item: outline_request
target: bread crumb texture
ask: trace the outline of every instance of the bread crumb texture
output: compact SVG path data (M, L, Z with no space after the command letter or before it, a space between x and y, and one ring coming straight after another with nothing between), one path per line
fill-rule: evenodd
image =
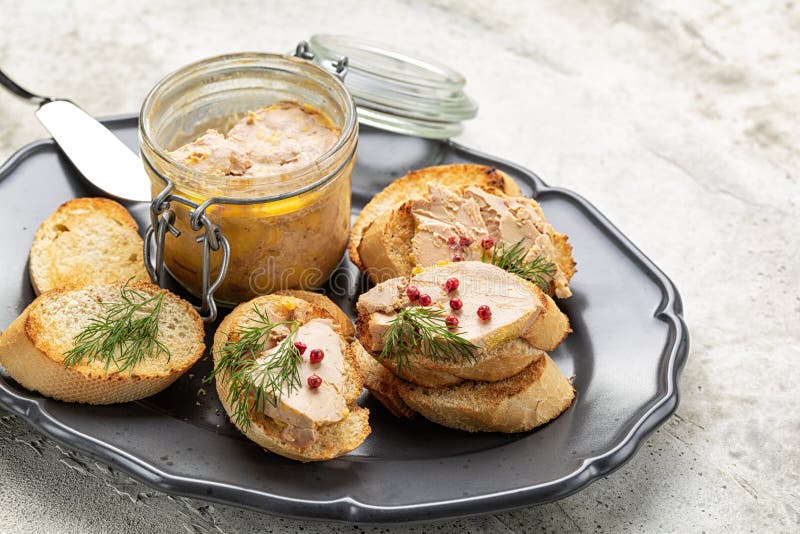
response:
M102 361L85 361L69 368L64 366L65 352L74 347L74 339L92 320L105 316L104 303L120 301L120 283L89 286L78 290L57 289L40 295L0 336L0 362L10 375L23 386L59 400L96 404L107 404L141 399L163 390L192 366L202 355L205 349L203 323L196 311L188 303L169 292L149 283L133 282L126 287L149 295L164 294L159 320L158 340L168 348L170 354L146 358L129 371L119 372L112 366L107 372Z

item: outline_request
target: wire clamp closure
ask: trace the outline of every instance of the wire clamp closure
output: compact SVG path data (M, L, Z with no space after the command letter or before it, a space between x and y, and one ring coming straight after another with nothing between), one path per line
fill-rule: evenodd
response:
M174 182L159 174L166 182L164 188L152 201L150 207L150 224L145 234L143 255L146 268L153 282L164 288L166 281L166 273L164 255L167 232L177 237L182 233L174 226L175 214L171 207L174 201L190 208L190 229L203 232L196 237L197 243L202 243L201 294L201 304L195 308L201 316L204 322L213 322L218 317L218 308L213 294L220 286L226 275L230 259L230 246L220 227L212 222L206 213L207 208L221 201L216 198L210 198L201 204L171 193L175 189ZM212 253L222 253L218 271L212 283Z

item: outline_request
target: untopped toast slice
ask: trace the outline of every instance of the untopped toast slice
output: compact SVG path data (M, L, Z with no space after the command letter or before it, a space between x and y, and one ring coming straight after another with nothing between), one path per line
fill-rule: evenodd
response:
M151 281L143 263L143 241L139 235L136 222L122 205L106 198L77 198L63 204L41 224L36 233L30 252L29 271L33 287L37 295L54 288L73 289L89 285L132 280L146 282Z
M169 292L149 283L133 282L126 284L115 283L89 286L74 290L58 289L49 291L37 297L0 336L0 362L12 378L27 388L59 400L92 404L111 404L141 399L155 394L169 386L201 357L205 348L203 324L198 314L188 303ZM88 357L75 365L65 366L66 353L76 346L75 337L93 322L102 321L108 316L108 306L123 302L122 289L130 297L134 291L142 301L161 294L161 308L158 314L158 331L156 339L167 348L168 354L160 352L147 354L136 366L120 371L117 359L108 366L102 359Z

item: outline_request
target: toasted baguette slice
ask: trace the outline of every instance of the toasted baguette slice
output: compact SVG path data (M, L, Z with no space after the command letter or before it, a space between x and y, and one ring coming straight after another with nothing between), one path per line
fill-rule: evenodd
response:
M303 447L285 438L283 432L286 425L257 412L251 404L250 413L251 424L246 428L238 427L250 439L266 449L286 457L305 462L331 459L347 453L358 447L371 432L368 422L368 410L359 406L354 402L364 389L355 355L360 348L359 342L346 343L346 348L343 352L345 377L345 387L340 391L347 404L348 414L342 421L317 427L318 437ZM219 361L222 347L236 331L254 317L254 306L263 311L270 311L282 317L290 318L303 324L315 318L330 319L341 336L346 340L339 321L347 318L335 305L324 296L313 293L307 296L311 301L288 295L265 295L239 305L222 321L215 335L213 353L216 366ZM220 400L227 413L231 415L232 407L226 375L222 373L217 376L216 385ZM335 314L326 310L332 306L340 312Z
M414 202L430 198L429 183L419 183L420 189L408 191L405 201L379 213L361 233L356 248L361 268L374 283L401 276L408 276L418 264L424 268L433 262L420 262L413 254L413 240L418 231L413 210ZM529 204L541 220L541 230L552 243L552 252L548 252L549 259L555 263L557 268L556 274L550 282L548 293L564 298L570 296L569 281L576 271L571 247L566 236L557 232L548 224L541 208L534 199L518 197L512 200L519 205ZM459 198L464 194L463 187L445 183L446 189L453 198ZM500 190L482 185L484 192L495 197L511 199ZM480 254L472 250L473 259L480 259ZM481 250L477 243L472 245L473 249ZM506 243L509 247L514 243Z
M203 324L197 313L188 303L169 292L149 283L131 282L125 287L147 295L164 294L162 308L159 315L158 340L168 348L170 356L161 355L146 358L129 371L106 370L103 362L95 360L68 367L63 364L65 352L73 348L75 336L93 320L104 317L107 312L102 303L120 302L121 283L88 286L77 290L56 289L42 294L29 305L24 311L0 336L0 362L12 378L25 387L57 400L94 404L113 404L141 399L159 392L169 386L201 357L205 348Z
M29 270L32 284L37 295L54 288L74 289L90 285L133 280L145 282L151 281L143 263L143 241L139 235L136 222L122 205L106 198L78 198L64 203L46 220L42 223L36 233L30 252Z
M454 386L438 388L427 388L399 380L395 387L401 399L414 411L432 421L447 427L473 432L498 432L511 433L528 431L553 419L569 407L574 398L574 390L570 382L561 373L553 361L544 353L520 373L500 382L466 382Z
M505 379L519 372L535 360L541 351L551 351L557 348L567 337L571 330L568 317L559 309L553 299L536 288L539 295L542 308L529 329L521 337L508 341L488 352L479 353L473 365L466 366L460 363L446 362L434 362L426 358L411 358L411 364L408 369L402 369L399 375L404 379L423 386L432 387L455 384L463 379L492 382ZM397 374L390 360L380 360L384 365Z
M363 261L359 251L365 231L381 215L391 212L410 197L425 191L429 183L439 183L454 187L473 185L480 187L492 188L511 196L517 196L521 194L519 187L513 179L501 171L486 166L467 164L455 164L451 165L435 166L413 171L391 183L373 198L362 210L352 227L348 250L352 262L363 271L372 266ZM376 278L378 273L368 273L373 283L409 273L399 272L393 275L383 274L381 278Z
M377 357L382 364L405 380L427 387L453 385L463 380L494 381L503 380L521 371L537 358L540 350L554 350L571 331L567 316L560 311L554 301L536 286L497 267L479 262L460 262L426 268L409 278L397 278L379 284L360 297L357 306L359 313L357 320L358 336L366 350ZM422 355L410 356L408 365L398 370L390 359L379 358L382 346L374 333L373 314L404 308L413 305L404 294L408 285L414 285L424 292L430 292L434 305L447 310L447 301L451 295L443 295L439 289L448 278L456 278L462 281L456 294L464 301L466 307L457 314L463 326L475 312L475 308L467 309L467 302L499 302L504 298L504 291L513 288L530 303L531 308L520 308L517 312L517 319L485 334L483 349L477 353L475 362L462 361L450 362L433 360Z
M373 359L393 374L404 380L426 387L438 387L456 384L465 380L490 381L499 381L514 375L529 365L539 355L539 351L551 351L558 347L571 331L567 316L560 311L555 303L549 296L542 294L543 309L523 338L519 338L509 341L489 352L479 354L473 366L456 365L445 362L434 363L423 357L411 356L407 365L398 370L391 359L384 359L375 354ZM369 389L366 378L365 385Z

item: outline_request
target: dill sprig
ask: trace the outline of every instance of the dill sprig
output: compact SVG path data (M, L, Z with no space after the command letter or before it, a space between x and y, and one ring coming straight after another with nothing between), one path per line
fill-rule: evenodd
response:
M490 255L485 249L480 260L493 264L536 284L540 289L547 291L550 286L550 281L555 274L557 269L555 263L542 256L537 256L531 259L526 259L528 251L523 246L523 240L520 240L508 247L504 243L495 245Z
M159 315L162 308L163 292L150 296L140 291L129 289L127 283L120 288L120 301L103 303L106 313L103 317L91 319L88 325L74 337L75 346L65 353L64 365L68 367L77 365L85 360L89 362L99 360L103 362L107 373L113 364L118 372L131 371L147 357L156 357L164 353L169 361L171 355L168 348L157 339L159 327Z
M413 354L421 354L433 360L452 362L466 361L471 363L475 361L475 352L479 347L462 337L463 332L451 330L445 323L445 314L443 310L427 307L418 306L401 309L391 321L383 337L384 344L380 357L393 359L398 372L405 366L409 365L409 356Z
M296 332L299 326L297 321L272 322L266 313L253 306L256 317L253 325L241 327L234 332L220 349L219 359L211 374L203 380L209 382L221 374L225 375L227 394L232 410L231 418L243 431L247 431L251 422L250 410L263 411L268 403L273 407L277 406L284 389L290 393L301 386L298 367L301 356L293 341ZM263 353L270 339L270 334L279 326L289 326L289 334L279 342L276 349L266 358L258 360L259 355Z

